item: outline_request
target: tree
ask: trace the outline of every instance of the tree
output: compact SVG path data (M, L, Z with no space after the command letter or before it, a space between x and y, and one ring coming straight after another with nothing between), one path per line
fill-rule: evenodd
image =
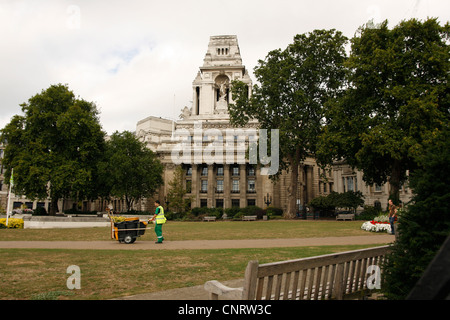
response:
M188 205L193 197L186 198L187 190L184 185L184 171L182 166L177 166L175 170L173 179L169 183L169 190L167 195L167 199L169 202L171 207L175 213L182 214L185 212Z
M135 202L145 197L149 197L154 194L163 181L162 177L163 167L156 155L141 142L137 138L133 133L126 131L120 133L117 131L112 134L107 142L106 147L105 157L101 166L101 175L105 184L109 186L110 194L115 197L124 199L127 207L127 211L131 210Z
M385 278L383 290L389 299L405 299L436 254L450 233L450 175L446 174L450 171L450 131L447 124L446 128L435 134L425 143L423 156L419 160L420 168L413 173L410 178L410 185L414 193L412 203L400 217L398 226L399 236L394 245L392 253L388 258L388 262L384 270Z
M26 195L29 199L51 199L49 214L56 215L58 200L62 198L83 199L96 199L96 189L98 178L96 169L98 160L104 150L104 134L99 123L97 110L95 104L75 97L74 93L68 89L68 85L53 85L30 98L28 102L21 105L24 115L15 115L11 120L1 131L1 139L6 144L3 164L6 168L5 177L8 181L13 168L15 193Z
M375 28L371 26L363 26L352 40L351 54L346 64L348 71L348 87L344 95L334 102L326 115L327 123L323 130L317 154L317 161L322 164L331 164L335 160L345 159L351 167L363 170L363 178L366 183L390 183L390 197L397 203L400 185L407 179L407 170L412 171L417 168L417 156L422 152L422 144L429 134L441 128L449 119L449 73L450 55L448 43L450 27L448 23L442 28L435 19L429 19L423 22L413 19L401 23L390 31L386 21Z
M316 149L317 138L323 121L325 104L328 100L339 95L344 75L343 63L346 57L344 46L347 40L338 30L315 30L310 33L294 36L294 42L284 50L279 49L269 52L264 61L259 60L258 65L255 69L255 75L259 83L254 86L250 98L248 92L248 87L243 82L237 81L232 82L232 91L234 103L229 106L230 119L232 124L238 126L244 125L251 119L256 119L262 129L279 129L279 141L280 169L290 170L291 178L291 183L289 187L287 210L284 214L288 218L295 217L299 166L308 156L313 155ZM270 177L276 179L281 170L275 175Z

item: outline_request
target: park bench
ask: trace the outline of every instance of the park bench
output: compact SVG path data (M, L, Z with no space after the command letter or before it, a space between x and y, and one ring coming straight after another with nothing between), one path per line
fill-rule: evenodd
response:
M336 220L354 220L355 216L354 214L339 214L336 216Z
M257 220L257 216L255 215L251 215L253 216L244 216L242 217L242 221L255 221Z
M204 218L203 216L203 221L209 221L207 222L211 221L215 221L216 219L216 217L214 216L205 216Z
M249 262L245 271L244 286L240 288L230 288L215 280L205 282L204 289L209 292L211 300L225 299L230 300L303 300L334 299L341 300L347 295L374 288L376 281L370 282L374 279L381 281L381 267L391 246L379 247L299 259L264 264L260 264L254 260Z

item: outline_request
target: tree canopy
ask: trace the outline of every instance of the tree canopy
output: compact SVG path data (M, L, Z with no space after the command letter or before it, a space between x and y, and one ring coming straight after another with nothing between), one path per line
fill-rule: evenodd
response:
M106 149L105 156L100 166L100 174L105 185L109 187L104 191L116 197L125 200L128 211L132 209L133 204L140 199L153 195L163 181L162 177L163 167L156 155L141 142L138 139L134 134L128 131L119 132L115 131L109 138L106 144Z
M350 165L363 171L365 183L390 183L390 195L394 202L398 200L398 192L400 185L407 179L407 170L412 171L417 168L417 158L423 151L423 143L433 137L449 120L450 97L449 82L450 53L448 44L450 27L448 23L444 26L440 26L436 19L429 19L423 22L413 19L389 29L386 21L377 26L369 25L361 27L356 35L351 41L351 55L346 63L347 71L347 88L344 95L333 103L326 114L327 124L324 128L317 154L317 161L322 164L330 164L337 159L345 159Z
M40 199L51 198L50 214L55 214L57 210L57 201L62 198L85 199L92 199L96 197L97 175L97 163L105 148L104 138L105 134L102 130L98 118L98 112L94 103L75 97L74 93L68 89L68 85L53 85L30 98L27 103L21 104L23 115L15 115L11 120L1 131L1 138L5 145L5 152L3 162L6 168L5 179L9 179L12 169L14 169L14 187L16 193L25 195L31 199Z
M344 75L345 47L346 39L341 32L334 30L315 30L309 33L296 35L293 42L284 50L279 49L270 51L264 60L259 60L254 72L259 84L255 84L250 96L246 84L237 80L232 83L232 92L235 103L228 106L232 125L244 125L251 119L256 119L261 129L279 129L279 158L280 167L277 174L283 169L290 170L292 183L289 187L288 204L285 216L292 217L296 215L296 208L298 167L307 157L315 152L318 138L324 115L324 105L329 99L338 96L342 88Z

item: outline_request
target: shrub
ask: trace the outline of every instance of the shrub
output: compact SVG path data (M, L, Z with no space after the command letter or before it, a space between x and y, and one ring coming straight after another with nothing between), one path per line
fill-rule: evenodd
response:
M1 218L0 221L0 228L8 228L12 229L14 228L19 229L23 229L24 227L24 221L23 219L13 218L9 218L8 221L8 226L6 226L6 218Z
M47 212L45 208L43 207L37 207L33 212L32 214L36 216L40 216L47 215Z
M364 206L364 211L363 211L358 215L356 215L355 219L359 220L363 220L370 221L372 220L380 214L380 210L372 206Z
M244 212L240 211L235 214L234 215L232 218L234 220L241 220L244 215L245 215Z
M228 208L224 210L228 217L229 218L234 218L234 217L237 213L241 211L241 208L237 207L231 207L233 208Z
M210 216L215 216L216 218L220 218L223 214L224 211L223 208L216 208L198 207L194 207L196 208L192 208L190 213L195 216L197 217Z
M272 207L268 207L265 211L268 216L282 216L283 214L283 210L280 208Z

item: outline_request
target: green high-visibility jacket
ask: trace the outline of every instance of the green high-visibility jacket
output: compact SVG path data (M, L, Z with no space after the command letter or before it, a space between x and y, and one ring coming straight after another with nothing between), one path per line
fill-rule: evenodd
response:
M166 221L166 219L164 215L164 210L162 206L158 206L156 209L155 213L156 215L156 224L164 224Z

